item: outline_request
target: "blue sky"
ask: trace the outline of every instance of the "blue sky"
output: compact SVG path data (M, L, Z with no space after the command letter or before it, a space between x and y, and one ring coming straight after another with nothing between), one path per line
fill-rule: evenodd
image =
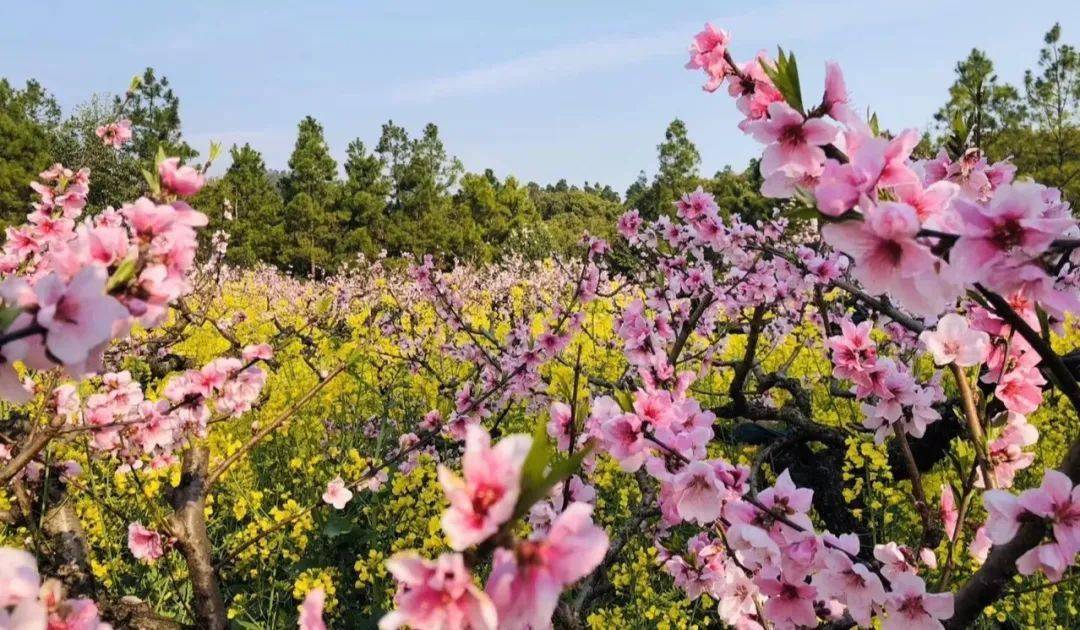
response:
M3 3L0 13L0 75L20 82L33 76L51 90L68 110L94 93L122 91L132 75L149 65L168 76L180 96L185 136L199 149L213 140L252 143L276 169L285 167L300 117L311 114L323 122L331 149L340 161L351 138L373 143L388 117L416 132L429 120L438 124L449 150L474 171L488 167L529 180L602 181L623 190L642 168L655 169L655 147L672 117L683 118L703 157L702 171L711 173L729 163L741 167L758 147L735 129L738 117L726 95L701 92L702 76L682 69L689 39L707 19L731 31L736 59L779 44L798 53L805 94L818 94L826 59L842 63L856 104L873 108L888 127L925 126L944 98L954 64L974 46L989 52L1004 80L1019 82L1025 68L1034 66L1042 35L1055 21L1061 21L1067 41L1080 45L1080 3L1075 0L1006 2L876 1L583 1L273 1L102 2L39 0Z

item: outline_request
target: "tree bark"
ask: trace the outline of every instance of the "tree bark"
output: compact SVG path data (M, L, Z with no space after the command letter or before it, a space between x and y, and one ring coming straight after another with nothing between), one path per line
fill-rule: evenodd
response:
M177 540L177 547L185 559L193 589L194 607L197 627L209 630L224 630L227 626L227 616L218 578L214 568L205 517L206 483L209 460L209 449L203 446L191 447L184 457L181 482L172 494L171 501L174 511L169 520L170 532Z
M88 547L84 531L79 520L70 497L65 493L45 515L42 524L43 531L48 535L55 545L59 565L57 569L58 576L68 587L70 593L80 595L90 595L93 588L93 580L88 560Z

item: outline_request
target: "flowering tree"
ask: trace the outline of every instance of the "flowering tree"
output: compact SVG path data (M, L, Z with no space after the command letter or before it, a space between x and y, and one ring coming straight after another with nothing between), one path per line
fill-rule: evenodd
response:
M125 527L126 552L145 566L179 557L191 592L189 621L198 627L224 628L243 592L231 572L257 573L252 557L299 564L300 554L272 542L283 532L294 531L302 550L333 557L335 540L363 526L379 531L379 494L430 469L435 494L422 496L421 522L436 538L414 546L391 539L385 567L398 587L376 610L382 628L531 628L614 624L602 615L621 557L644 541L685 600L715 603L716 619L738 628L840 627L957 628L971 625L1016 574L1064 581L1080 549L1080 441L1074 431L1080 396L1073 354L1054 350L1078 309L1080 231L1057 190L1015 179L1009 163L987 164L976 146L960 155L913 161L917 132L886 133L854 112L838 65L828 64L822 100L808 108L792 54L734 62L726 32L708 25L692 42L689 68L704 70L710 93L725 86L745 118L738 127L762 143L762 193L777 200L777 215L757 224L729 215L704 191L688 191L668 214L648 223L634 210L618 219L619 243L582 238L579 257L536 269L443 270L430 258L413 260L404 274L376 260L313 287L278 277L256 276L267 305L242 333L225 291L225 235L215 235L209 261L196 264L196 231L206 219L184 201L201 188L205 172L161 155L147 175L147 196L90 218L81 218L91 175L55 166L43 174L28 225L10 229L1 261L0 394L13 406L0 435L0 476L17 501L3 520L26 527L41 564L56 577L42 581L35 556L8 548L0 552L0 627L98 628L102 617L135 626L175 627L179 620L102 588L71 494L100 495L79 468L105 469L140 487L134 514L100 500ZM222 543L214 540L215 501L237 477L259 478L272 442L319 397L341 400L352 390L332 390L344 374L382 411L339 428L321 423L320 448L340 433L365 451L338 458L311 483L318 490ZM1032 488L1012 490L1036 469L1040 432L1033 419L1048 406L1066 415L1064 459ZM300 628L324 629L338 599L333 579L298 591ZM222 342L196 364L170 353L200 327ZM284 361L300 364L309 377L272 413L262 414L274 382L297 380ZM103 143L119 148L132 138L121 106L117 120L97 132ZM870 518L875 494L891 482L902 497L885 519ZM153 360L150 379L132 376L121 354ZM177 477L163 495L142 487L170 469ZM327 540L308 544L317 518ZM880 463L853 474L867 453ZM977 569L960 560L963 542ZM622 505L607 490L621 483Z

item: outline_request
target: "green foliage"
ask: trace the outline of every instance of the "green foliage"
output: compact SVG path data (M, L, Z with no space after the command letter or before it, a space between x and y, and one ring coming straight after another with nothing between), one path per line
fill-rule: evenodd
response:
M105 99L95 96L88 102L77 107L72 114L57 127L53 134L53 150L54 160L72 167L85 167L90 169L92 179L88 201L89 211L94 212L122 201L136 199L146 186L141 170L149 165L133 150L116 150L110 146L105 146L95 132L98 127L113 120L115 116L115 105Z
M285 242L281 244L276 262L278 266L305 275L318 274L335 266L335 250L340 242L341 224L335 208L338 199L337 164L329 152L322 126L314 118L307 116L299 123L297 140L289 162L290 173L282 180L282 191L285 204L283 225Z
M306 192L301 192L292 198L285 207L284 231L286 236L286 247L282 250L280 262L284 267L305 275L313 275L330 268L334 265L333 254L334 243L339 234L334 216L315 198Z
M762 183L757 158L740 174L729 167L716 173L713 178L702 183L705 190L713 194L721 212L739 216L748 222L764 219L768 217L776 205L775 201L763 197L759 191Z
M650 185L643 171L626 193L626 202L629 207L636 208L646 219L654 219L660 215L673 213L673 202L696 185L700 163L700 155L695 145L689 138L685 122L674 118L665 131L664 141L657 145L658 159L658 172Z
M778 53L775 65L763 64L762 68L789 105L803 114L804 110L797 64L793 54L786 54L782 48L778 48Z
M298 124L298 137L288 163L290 171L282 182L282 189L285 201L289 204L297 195L306 194L318 203L328 206L332 195L337 173L337 163L330 154L324 136L323 127L312 116L307 116Z
M938 125L937 145L956 157L969 147L980 147L991 160L1011 158L1018 170L1018 177L1029 176L1047 185L1059 187L1074 206L1080 201L1080 54L1073 46L1063 43L1061 25L1055 24L1044 37L1044 46L1037 59L1037 69L1025 72L1022 94L1016 87L998 81L992 60L977 48L956 65L956 79L949 91L949 100L935 115Z
M219 229L228 231L230 238L226 259L232 265L251 266L260 261L276 262L284 239L284 204L277 186L270 179L261 154L246 143L241 147L233 146L230 151L232 162L223 177L208 184L195 201L195 206L207 213L211 221L210 229L202 231L207 235Z
M1044 38L1044 47L1040 52L1038 60L1038 73L1028 69L1024 79L1025 101L1030 127L1026 141L1016 143L1014 148L1017 166L1041 183L1062 188L1066 197L1076 203L1080 198L1080 54L1075 47L1061 43L1061 27L1056 23Z
M0 227L21 223L29 209L32 193L28 184L51 162L51 153L49 128L54 125L59 117L59 110L54 99L36 82L28 81L23 89L17 89L4 79L0 79Z
M556 485L578 471L582 463L592 450L591 444L566 457L557 456L549 441L545 422L541 419L536 422L533 433L531 447L522 466L521 492L514 510L514 519L523 517L534 504L547 496Z
M995 157L1001 152L1009 132L1020 124L1024 114L1019 94L1014 87L1000 82L994 70L993 62L981 50L973 49L967 57L955 66L956 80L949 89L949 101L933 116L952 139L952 150L967 145L980 147Z
M198 154L182 139L179 109L179 99L174 93L166 77L157 78L153 69L147 67L139 80L132 83L133 89L124 96L128 99L125 116L131 120L133 136L130 146L125 149L137 156L144 162L151 162L160 148L171 156L178 156L185 160ZM114 102L117 106L125 100L117 95Z

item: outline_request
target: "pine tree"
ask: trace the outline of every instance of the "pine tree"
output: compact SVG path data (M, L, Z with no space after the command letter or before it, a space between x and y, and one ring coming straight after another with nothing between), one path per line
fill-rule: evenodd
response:
M385 163L379 155L369 152L362 141L355 139L349 144L344 169L347 177L341 194L339 215L348 229L345 244L346 252L361 252L369 256L377 253L377 249L386 243L386 228L387 220L386 209L392 183L385 173Z
M212 224L209 233L218 228L224 229L230 233L229 247L226 259L232 265L250 266L262 261L284 267L287 263L281 256L284 246L284 207L279 191L270 179L261 154L246 143L242 147L233 146L230 150L232 161L224 176L206 187L197 202L199 207L209 214Z
M153 161L160 147L167 155L180 157L186 160L198 154L182 139L179 109L179 99L174 93L166 76L157 77L153 69L148 67L144 72L137 87L131 95L126 111L132 123L133 138L131 144L125 149L137 155L144 163ZM115 101L118 105L122 99L118 96Z
M293 197L285 207L284 231L287 238L286 245L283 250L283 261L285 268L304 276L318 277L333 270L336 264L334 248L340 234L335 218L309 194L304 191Z
M700 163L700 154L689 137L685 124L679 119L674 119L665 130L664 141L657 145L658 157L658 171L650 185L644 171L639 174L638 178L628 189L625 196L628 207L635 208L647 219L654 219L663 214L669 214L674 211L673 202L696 186L699 180L698 170Z
M684 194L698 176L698 169L700 165L700 155L696 147L689 138L685 124L679 119L674 119L667 128L664 141L657 146L659 157L659 166L655 182L656 190L657 213L670 212L671 204Z
M402 211L402 189L411 151L410 143L407 131L390 120L382 126L380 138L375 148L376 153L385 165L390 183L390 213L396 213Z
M289 174L281 181L285 205L286 265L303 274L317 274L334 268L341 245L341 222L335 211L339 189L336 179L337 164L330 154L324 136L322 127L312 116L307 116L299 123L297 140L289 160Z
M1017 157L1018 166L1041 182L1064 189L1067 199L1080 203L1080 53L1072 46L1061 43L1061 24L1055 24L1044 36L1044 47L1040 52L1038 62L1038 74L1030 70L1026 72L1024 82L1027 109L1034 139L1021 144L1024 149Z
M994 71L993 63L981 50L973 49L967 58L957 63L955 69L956 79L949 89L949 100L934 116L941 129L943 143L948 140L954 155L967 146L978 147L993 159L1000 159L1008 156L1008 135L1020 125L1024 114L1019 94L1013 86L1001 83Z
M307 116L298 124L298 136L288 163L289 173L282 182L285 201L290 202L297 194L306 193L317 203L325 206L332 191L337 173L337 163L330 154L321 124L311 116Z

